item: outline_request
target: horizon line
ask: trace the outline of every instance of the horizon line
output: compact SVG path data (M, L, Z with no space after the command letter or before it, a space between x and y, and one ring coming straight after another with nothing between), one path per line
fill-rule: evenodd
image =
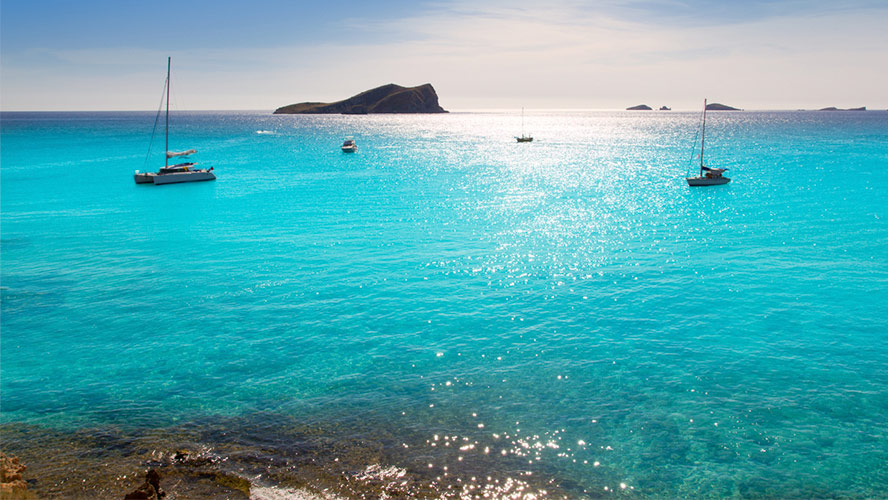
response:
M700 112L703 108L673 108L669 110L652 109L648 110L632 110L624 108L528 108L524 107L524 111L549 112L578 112L583 111L606 112L631 112L636 114L682 112ZM734 110L706 110L710 112L724 112L728 113L745 112L789 112L812 111L871 112L888 111L888 109L876 108L870 108L866 106L858 106L866 109L846 108L828 109L832 107L818 108L741 108ZM6 110L0 109L0 113L84 113L88 112L99 113L110 113L157 112L153 109L105 109L31 110L25 109L17 110ZM368 113L368 115L443 115L455 113L494 113L515 112L520 113L522 108L505 107L507 108L460 108L450 109L445 113ZM206 112L267 112L273 115L276 108L258 109L222 109L201 108L197 109L188 109L170 110L171 113ZM295 113L292 115L344 115L341 113ZM280 115L289 115L287 112Z

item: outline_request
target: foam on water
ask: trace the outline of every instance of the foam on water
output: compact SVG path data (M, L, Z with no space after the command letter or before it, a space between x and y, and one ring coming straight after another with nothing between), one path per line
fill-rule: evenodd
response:
M235 458L252 449L262 461L243 462L266 476L291 477L279 464L310 443L333 482L370 472L407 471L419 491L446 494L497 488L500 496L530 491L573 496L628 493L641 496L885 497L888 395L886 320L888 316L888 203L888 113L714 112L707 122L707 163L730 169L728 186L690 189L683 177L693 170L692 145L700 117L695 113L527 113L534 143L514 143L520 115L456 113L440 116L289 116L258 113L195 113L174 115L171 149L196 147L198 160L215 167L217 182L158 187L134 185L132 170L151 170L162 158L144 154L154 121L150 113L2 114L2 391L6 441L27 449L16 425L70 434L108 428L129 436L185 427L196 442ZM304 428L291 432L279 419L320 423L322 440ZM354 136L362 150L350 156L338 151L344 136ZM341 450L355 469L342 469L335 450Z
M333 495L319 495L303 490L299 490L287 488L271 487L252 487L250 490L250 500L332 500L338 498Z

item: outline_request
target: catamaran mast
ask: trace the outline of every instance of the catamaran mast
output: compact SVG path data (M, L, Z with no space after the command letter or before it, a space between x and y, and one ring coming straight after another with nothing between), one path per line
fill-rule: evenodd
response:
M168 57L168 73L166 83L166 121L165 130L165 150L164 154L165 158L165 167L168 167L169 154L169 110L170 88L170 77L171 61L171 57Z
M700 175L702 178L703 172L704 162L703 158L704 158L705 134L705 124L707 103L707 99L704 99L703 121L702 128L701 148L700 161Z

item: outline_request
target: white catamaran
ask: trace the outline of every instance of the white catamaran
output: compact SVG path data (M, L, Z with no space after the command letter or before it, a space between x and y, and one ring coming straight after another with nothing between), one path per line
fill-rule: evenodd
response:
M192 162L181 163L173 165L169 164L169 158L184 157L197 153L195 149L178 152L169 151L169 115L170 81L171 58L168 58L168 72L165 87L166 110L165 129L165 165L157 172L145 172L135 171L134 179L137 184L153 184L157 185L187 182L207 181L216 179L213 167L207 168L195 168L196 163Z
M731 179L722 175L727 169L706 167L704 164L705 128L707 101L708 100L704 99L703 117L702 124L702 133L700 159L700 171L699 176L686 178L687 182L689 186L702 186L719 185L728 183Z

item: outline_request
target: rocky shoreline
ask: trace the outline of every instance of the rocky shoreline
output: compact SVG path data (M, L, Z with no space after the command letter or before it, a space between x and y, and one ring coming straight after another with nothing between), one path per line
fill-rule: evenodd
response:
M62 498L66 499L127 498L134 500L294 498L309 499L332 498L449 498L486 493L501 497L521 491L559 498L568 496L555 479L541 471L530 472L525 459L460 452L458 447L433 446L424 435L407 436L403 429L375 427L361 430L353 423L341 425L305 424L277 416L274 421L258 425L246 418L220 418L163 429L127 430L111 427L66 431L25 424L0 424L0 436L5 452L14 454L28 469L23 476L29 496L9 498Z

